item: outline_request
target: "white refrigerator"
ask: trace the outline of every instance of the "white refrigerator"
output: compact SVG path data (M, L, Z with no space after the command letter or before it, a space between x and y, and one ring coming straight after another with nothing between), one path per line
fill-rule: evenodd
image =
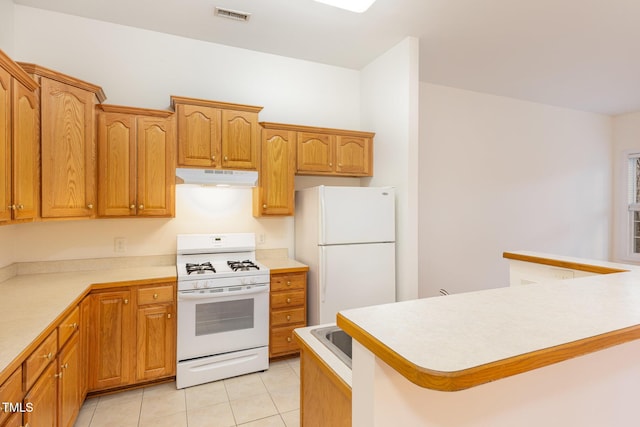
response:
M391 187L349 187L319 186L296 191L295 212L295 258L309 266L307 308L309 325L314 325L335 322L337 311L392 302L396 302L395 269L395 189Z

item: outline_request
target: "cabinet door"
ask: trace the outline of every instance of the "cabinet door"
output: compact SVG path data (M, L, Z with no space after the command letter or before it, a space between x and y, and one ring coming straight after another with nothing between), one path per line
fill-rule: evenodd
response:
M136 380L142 381L175 375L176 333L176 325L173 304L147 306L138 309L137 322L137 359Z
M119 113L99 113L98 118L98 216L124 216L135 215L136 209L136 159L135 116Z
M221 110L216 108L182 104L176 104L176 110L178 125L178 165L182 166L219 167L220 163L221 131L220 127L221 121Z
M89 355L89 390L97 390L129 384L132 380L131 373L133 368L131 359L135 350L135 331L132 331L134 313L130 290L117 291L91 294L91 325Z
M360 137L356 137L338 136L336 143L336 174L353 175L372 176L372 142L370 138Z
M146 216L158 216L167 217L174 216L175 206L174 192L175 182L175 143L173 129L174 118L137 117L137 215Z
M13 143L12 147L13 153L13 202L15 206L14 219L19 220L32 219L36 218L38 209L39 148L38 107L36 94L14 79L13 84L12 126L13 130Z
M21 414L12 412L11 407L5 411L5 405L3 404L22 405L24 395L22 391L22 369L19 367L4 383L0 384L0 426L5 426L5 424L9 419L19 415L19 420L22 421ZM7 425L12 425L9 421Z
M58 357L59 366L58 381L58 405L59 427L72 427L79 411L84 397L81 392L81 365L79 339L79 333L74 333L60 353Z
M94 215L94 206L96 202L95 164L96 160L94 128L94 113L95 95L91 92L45 78L41 78L42 166L42 217L89 217Z
M259 134L258 113L230 110L222 110L221 134L222 140L222 167L230 169L257 169L259 144Z
M12 166L11 168L11 83L12 79L9 73L0 67L0 165L2 169L0 171L0 223L11 221L12 212L11 175Z
M26 411L23 415L25 425L32 427L57 427L57 384L58 380L56 370L57 367L55 363L50 363L47 369L45 370L25 397L24 404ZM29 412L29 408L32 408L32 412Z
M80 304L80 313L79 340L81 368L80 381L80 386L82 401L85 398L88 390L89 366L89 354L90 330L91 301L91 297L85 297Z
M312 174L332 173L333 171L335 136L326 134L303 132L298 132L297 137L297 173L314 173Z
M295 144L295 132L272 129L264 129L262 135L260 183L256 191L260 194L259 209L259 215L293 215L294 209Z

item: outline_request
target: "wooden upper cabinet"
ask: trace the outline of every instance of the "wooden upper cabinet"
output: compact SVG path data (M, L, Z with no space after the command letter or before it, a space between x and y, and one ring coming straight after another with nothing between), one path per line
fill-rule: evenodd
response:
M98 110L98 215L106 217L117 216L148 216L171 217L175 212L174 190L175 186L175 145L173 112L107 105L101 105Z
M296 173L303 175L328 175L351 176L372 176L373 162L373 133L323 128L314 128L297 126L297 154Z
M336 145L335 170L337 174L372 176L372 143L371 138L354 136L337 136Z
M333 164L335 156L335 135L306 132L297 132L297 168L298 172L306 172L333 173Z
M38 103L36 94L37 84L18 64L12 61L0 50L0 163L2 167L0 174L0 223L32 221L38 216L39 184L39 138Z
M295 164L295 150L296 132L289 130L283 130L275 128L270 128L270 124L262 123L265 127L262 131L261 161L258 186L254 188L253 203L254 216L271 215L294 215L294 186Z
M178 156L178 166L189 167L202 167L220 169L243 169L254 170L258 169L260 143L260 128L258 122L258 114L262 107L251 106L198 99L172 96L171 103L177 114Z
M101 88L66 75L32 64L19 63L23 68L35 78L40 85L41 159L42 176L41 181L41 195L42 199L41 214L42 218L74 218L95 216L96 197L96 155L94 106L105 99Z

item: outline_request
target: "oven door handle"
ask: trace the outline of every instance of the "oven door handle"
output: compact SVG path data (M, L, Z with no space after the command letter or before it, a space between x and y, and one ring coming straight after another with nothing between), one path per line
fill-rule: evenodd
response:
M202 293L198 292L178 292L178 300L188 300L211 299L221 298L225 297L239 295L245 295L263 293L267 292L268 294L269 288L266 286L261 286L243 290L233 291L227 291L211 293L209 292Z

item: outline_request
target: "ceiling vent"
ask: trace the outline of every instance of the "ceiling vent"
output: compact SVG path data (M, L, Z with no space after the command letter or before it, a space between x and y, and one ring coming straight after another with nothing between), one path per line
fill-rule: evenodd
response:
M216 7L215 8L215 15L226 18L239 21L246 22L250 19L251 14L249 13L238 11Z

